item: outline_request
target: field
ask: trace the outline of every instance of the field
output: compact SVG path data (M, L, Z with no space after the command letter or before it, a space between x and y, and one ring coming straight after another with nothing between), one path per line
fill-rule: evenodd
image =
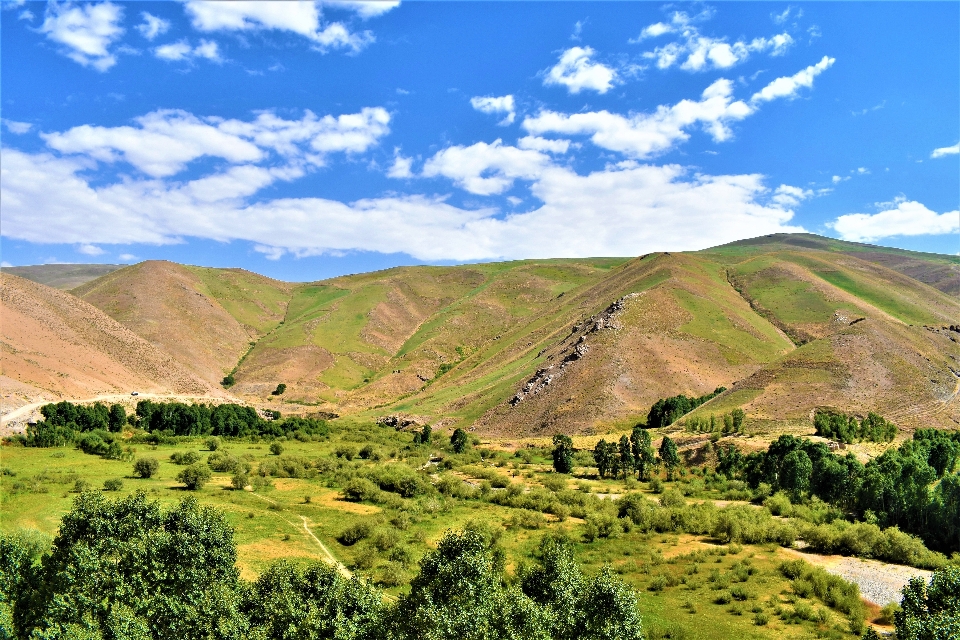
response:
M210 482L197 492L186 491L174 477L185 467L173 463L170 455L194 452L203 460L212 454L204 438L182 438L171 444L134 444L128 456L157 458L161 466L150 480L133 477L131 460L106 460L69 447L49 449L3 446L0 491L3 534L28 527L54 537L60 517L69 509L78 488L102 488L110 479L123 482L115 496L139 490L167 505L192 496L223 511L234 528L242 577L253 579L278 557L304 562L334 558L350 569L379 583L390 596L400 593L417 570L417 562L448 529L469 526L489 529L505 551L508 575L516 575L532 558L540 539L547 533L563 533L575 541L577 557L590 575L608 564L639 592L645 627L650 638L751 638L852 637L848 617L807 593L803 598L779 569L781 563L795 558L777 544L724 544L708 535L633 530L604 530L604 514L616 521L613 499L631 491L650 501L671 500L690 504L745 505L736 485L707 488L695 469L676 482L641 482L631 479L598 479L594 467L578 466L572 476L553 473L546 441L476 440L462 455L451 452L447 437L436 433L431 445L414 445L412 433L369 423L336 421L330 436L273 441L225 440L217 448L252 467L251 484L244 491L231 488L231 473L215 472ZM344 499L345 487L364 477L381 477L391 472L426 484ZM543 511L496 504L507 494L560 504ZM597 438L577 438L576 446L592 447ZM270 449L275 442L283 448L279 456ZM580 464L588 460L586 452L576 454ZM600 526L592 529L579 515Z

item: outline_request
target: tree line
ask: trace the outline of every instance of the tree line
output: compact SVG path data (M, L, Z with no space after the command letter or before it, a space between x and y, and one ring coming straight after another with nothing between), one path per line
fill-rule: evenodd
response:
M82 493L62 520L59 532L49 550L16 535L0 537L0 638L164 639L177 640L211 639L292 640L301 638L471 640L519 638L538 640L640 640L644 637L636 594L608 568L591 577L582 572L565 537L547 536L542 540L535 564L509 577L504 571L504 555L492 535L481 527L446 532L435 550L424 557L407 593L390 603L377 588L359 577L346 578L331 566L319 562L303 566L284 561L273 564L254 582L241 581L236 563L236 543L223 513L189 498L167 510L141 492L112 502L99 492Z
M890 448L864 465L851 453L840 457L823 444L783 434L764 451L744 456L732 445L718 452L718 471L730 477L742 477L753 489L765 484L770 492L784 491L796 502L813 497L835 506L854 519L884 527L895 527L918 536L930 547L947 552L960 551L960 474L954 472L960 452L960 433L928 429L915 431L914 437L897 448Z
M724 392L726 388L721 386L716 388L714 392L695 398L690 398L682 394L673 397L657 400L648 413L646 424L647 428L658 428L670 425L678 419L706 402Z
M862 420L858 420L855 416L846 414L840 411L818 408L814 415L814 424L817 435L848 444L865 440L873 442L892 442L897 435L898 429L896 425L877 414L870 412Z

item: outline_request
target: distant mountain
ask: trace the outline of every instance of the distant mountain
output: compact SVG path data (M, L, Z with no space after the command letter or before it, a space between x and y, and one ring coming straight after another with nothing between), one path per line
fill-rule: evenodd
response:
M42 265L3 268L2 271L35 282L63 290L69 290L124 267L126 265L86 264L48 264Z
M118 270L74 289L76 294L164 352L209 385L235 369L235 395L263 402L280 381L287 384L286 405L368 417L402 413L445 427L464 426L486 432L515 435L601 431L641 421L656 399L681 393L699 396L723 385L729 390L698 409L703 416L742 407L754 429L807 425L816 406L832 406L854 412L877 411L907 427L960 425L960 301L954 293L960 258L895 250L801 234L767 236L692 253L657 253L635 258L536 260L443 267L405 267L305 284L286 284L240 270L207 269L152 261Z

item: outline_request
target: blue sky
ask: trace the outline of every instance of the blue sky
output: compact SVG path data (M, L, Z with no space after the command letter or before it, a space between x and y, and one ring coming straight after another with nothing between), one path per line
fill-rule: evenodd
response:
M158 258L211 266L238 266L288 280L307 280L404 264L615 255L698 249L765 233L802 230L840 238L939 253L958 253L960 182L960 3L740 3L198 2L4 3L0 18L0 103L2 147L0 214L4 266L56 262L129 262Z

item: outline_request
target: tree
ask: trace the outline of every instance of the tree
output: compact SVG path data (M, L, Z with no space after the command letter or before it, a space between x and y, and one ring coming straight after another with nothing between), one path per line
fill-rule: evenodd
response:
M635 468L635 460L631 450L631 445L630 441L626 435L622 435L619 441L618 449L620 466L624 479L626 479L628 473L631 475Z
M734 477L737 473L745 464L745 458L738 448L734 445L730 444L726 448L718 447L717 452L718 463L716 469L717 473L723 475L729 479Z
M269 449L272 454L278 456L282 454L284 449L281 443L277 442L272 442Z
M630 437L631 443L631 450L634 460L634 466L638 473L638 479L645 480L649 477L650 472L655 468L656 460L655 453L651 441L649 431L638 424L634 427Z
M143 479L149 479L159 470L159 461L154 458L148 458L140 458L135 461L133 465L133 473Z
M745 417L745 413L742 409L738 408L731 411L732 429L734 433L741 432L743 424Z
M109 420L109 430L112 432L120 432L127 423L127 417L126 412L123 406L119 404L114 404L110 407Z
M420 434L420 443L425 444L429 444L431 440L432 434L432 428L429 424L425 424Z
M287 386L283 383L279 383L276 388L272 393L272 395L277 396L282 395L286 390Z
M205 465L199 463L187 467L180 471L176 477L177 480L184 484L188 490L199 490L211 479L211 470Z
M568 435L558 434L553 437L553 443L554 447L552 452L553 464L554 470L558 473L570 474L573 470L573 444L572 440Z
M100 492L81 493L63 519L51 551L44 556L29 594L29 606L15 610L17 637L112 638L175 640L225 639L239 637L246 625L238 605L239 584L233 533L221 513L190 498L167 512L156 502L148 502L143 492L111 502Z
M547 618L551 637L557 639L576 637L580 626L580 620L578 614L578 604L583 592L585 579L580 568L574 559L572 546L569 540L564 537L548 535L542 539L537 553L538 565L521 577L521 588L526 595L546 610Z
M662 462L666 468L668 479L672 481L674 470L682 464L675 442L670 438L664 435L659 450L659 455Z
M467 447L469 442L469 438L466 432L461 428L457 428L451 436L450 441L452 447L455 453L459 454L464 452Z
M807 453L800 449L796 449L787 454L783 459L780 474L780 487L791 493L791 498L796 502L806 494L809 489L813 468L812 463Z
M222 379L221 384L223 387L228 388L234 386L236 382L234 377L232 373L226 376Z
M610 465L608 449L608 443L603 439L601 439L594 448L593 455L601 480L604 477Z
M943 640L960 637L960 567L949 566L935 571L928 587L922 577L914 577L903 590L903 597L900 610L895 615L896 637L900 640Z
M578 603L580 627L575 637L579 640L643 640L642 623L636 594L606 565L600 572L586 587Z

